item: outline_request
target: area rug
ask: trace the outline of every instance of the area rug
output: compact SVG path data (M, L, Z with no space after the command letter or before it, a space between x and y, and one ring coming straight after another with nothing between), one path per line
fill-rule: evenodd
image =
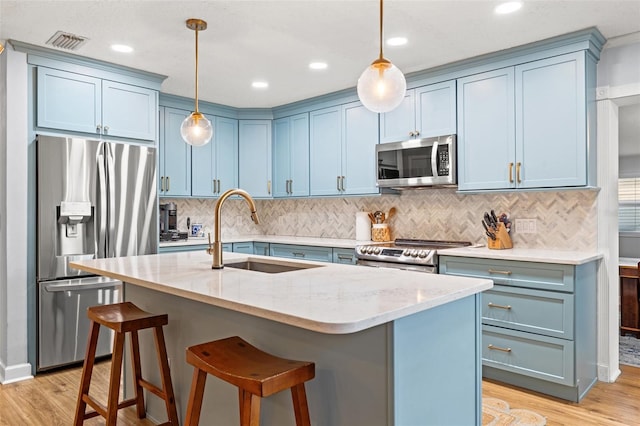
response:
M640 367L640 340L630 335L620 336L619 341L619 362L622 364L638 367Z
M523 409L511 409L506 401L494 398L483 397L482 402L482 426L504 426L508 425L519 426L542 426L546 425L546 418L539 414L529 410Z

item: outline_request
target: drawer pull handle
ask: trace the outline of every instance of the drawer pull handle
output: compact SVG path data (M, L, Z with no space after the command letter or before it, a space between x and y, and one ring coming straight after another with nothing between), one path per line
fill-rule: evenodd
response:
M498 270L488 269L488 273L491 274L499 274L506 275L510 275L513 273L510 271L504 271Z
M488 347L488 349L492 350L496 350L509 353L513 350L510 348L503 348L495 346L491 344L489 344Z
M305 253L299 252L293 252L291 253L295 256L293 257L305 257Z
M343 260L347 260L351 261L353 260L353 256L351 255L344 255L338 254L338 259Z
M510 310L513 308L509 305L498 305L491 302L489 302L488 305L491 308L496 308L508 310Z

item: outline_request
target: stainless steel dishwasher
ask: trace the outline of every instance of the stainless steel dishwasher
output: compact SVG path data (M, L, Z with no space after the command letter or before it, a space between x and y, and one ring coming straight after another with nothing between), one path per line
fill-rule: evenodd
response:
M51 368L78 362L84 359L87 344L90 322L87 316L87 308L91 306L116 303L122 300L122 282L103 277L89 277L85 278L58 280L39 283L39 301L38 370L42 371ZM110 354L112 349L113 332L107 328L102 327L99 336L96 356L102 356Z

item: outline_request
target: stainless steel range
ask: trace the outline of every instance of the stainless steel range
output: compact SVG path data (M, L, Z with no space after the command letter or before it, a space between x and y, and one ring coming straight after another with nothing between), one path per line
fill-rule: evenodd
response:
M438 273L438 261L437 250L442 249L468 246L473 243L467 242L428 240L396 239L395 242L391 242L377 245L360 245L356 247L357 264L360 265L408 270L432 273Z

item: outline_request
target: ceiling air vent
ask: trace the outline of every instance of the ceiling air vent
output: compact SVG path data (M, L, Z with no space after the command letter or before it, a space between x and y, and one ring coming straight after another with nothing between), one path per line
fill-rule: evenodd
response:
M85 37L63 32L64 31L57 31L45 44L51 45L55 47L70 50L76 50L82 46L89 39Z

